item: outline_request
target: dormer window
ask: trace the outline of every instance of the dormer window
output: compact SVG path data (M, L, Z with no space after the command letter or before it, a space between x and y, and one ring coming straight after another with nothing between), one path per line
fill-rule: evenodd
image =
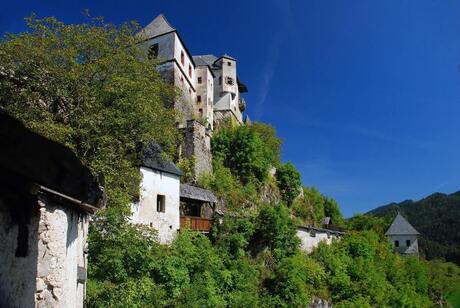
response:
M233 78L229 77L226 77L226 83L229 85L233 85L234 83Z
M158 43L155 43L149 47L148 54L148 59L156 59L158 57L159 47Z
M181 51L181 57L180 55L181 59L180 59L182 66L183 66L185 62L185 56L183 51Z

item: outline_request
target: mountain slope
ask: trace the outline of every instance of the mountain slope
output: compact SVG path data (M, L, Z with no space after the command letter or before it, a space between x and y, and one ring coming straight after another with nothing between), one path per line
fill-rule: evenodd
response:
M444 258L448 261L454 262L460 265L460 191L450 194L435 193L423 199L416 201L408 200L398 203L393 203L379 207L367 213L376 216L394 218L398 211L409 220L410 223L421 233L420 240L420 246L427 259Z

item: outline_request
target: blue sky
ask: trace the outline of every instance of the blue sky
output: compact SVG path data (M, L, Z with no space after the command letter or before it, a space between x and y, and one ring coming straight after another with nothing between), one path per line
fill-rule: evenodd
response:
M134 19L145 25L161 11L178 30L193 54L229 54L238 59L239 77L250 87L246 97L250 119L271 123L284 141L283 160L291 160L302 173L303 184L316 187L323 193L336 199L346 217L394 201L418 199L436 191L449 193L460 189L460 13L460 2L451 0L436 1L430 0L340 1L320 0L208 1L45 1L24 0L4 2L0 15L0 32L18 32L24 29L22 18L35 11L39 16L55 16L66 22L82 21L81 11L87 8L93 15L104 16L108 22L118 23Z

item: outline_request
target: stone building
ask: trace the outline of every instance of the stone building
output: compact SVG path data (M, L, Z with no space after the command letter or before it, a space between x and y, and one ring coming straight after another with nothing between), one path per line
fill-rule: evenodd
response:
M417 235L421 234L398 212L397 216L395 218L389 228L385 234L390 242L393 246L395 251L403 255L419 255Z
M162 151L159 145L152 141L146 148L140 169L142 177L139 201L132 204L132 223L136 223L148 225L158 231L158 238L161 243L170 243L180 228L179 197L180 199L180 178L182 171L176 167L173 163L165 161L162 156Z
M342 232L328 229L318 228L310 226L299 226L297 229L297 235L301 241L301 249L306 252L310 253L322 242L323 242L329 245L335 240L339 239L345 234Z
M159 64L156 68L165 80L177 87L180 91L180 98L173 103L173 107L180 111L182 116L178 121L178 126L185 134L185 144L178 151L179 157L194 158L195 164L193 172L196 179L200 174L212 172L210 141L214 127L226 119L230 119L235 124L243 124L243 112L246 106L245 101L241 94L247 92L247 88L238 77L236 68L237 62L233 57L226 55L219 57L212 55L192 56L177 30L160 14L138 33L139 46L144 49L148 57L158 59Z
M89 216L104 205L104 193L90 172L69 149L28 130L18 121L0 112L0 191L0 307L83 307L85 292L87 261L87 250L86 241L88 230Z
M158 238L160 243L167 244L171 243L178 231L190 223L189 227L197 231L208 232L211 224L211 219L215 210L214 206L217 200L213 193L204 189L180 183L180 178L183 172L171 162L166 161L163 157L161 147L152 140L145 150L140 169L142 177L139 200L131 205L132 214L131 219L131 223L148 225L158 231Z

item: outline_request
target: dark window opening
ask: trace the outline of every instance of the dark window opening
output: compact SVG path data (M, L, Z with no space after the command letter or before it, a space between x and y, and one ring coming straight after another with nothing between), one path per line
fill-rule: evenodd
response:
M190 64L188 68L189 77L192 77L192 68Z
M409 247L410 247L411 243L411 241L410 240L406 240L406 246Z
M233 85L234 83L232 78L230 77L226 77L226 83L230 85Z
M199 85L200 84L202 83L202 77L198 77L197 80Z
M184 53L185 52L181 51L181 63L183 66L185 62L185 58Z
M163 195L157 195L157 212L163 212L164 214L165 210L165 196Z
M200 103L201 101L201 97L199 94L197 97L197 102Z
M19 223L18 226L17 245L15 253L16 258L17 257L27 257L28 251L28 229L27 224L23 223Z
M231 62L227 62L227 65L230 66L233 64Z
M219 76L219 85L223 84L222 83L222 76Z
M159 47L158 43L157 43L155 44L154 44L149 47L148 56L149 59L156 59L158 57Z
M203 108L202 110L200 107L199 112L200 117L204 116L203 115Z
M395 242L395 247L399 247L399 242L397 239Z

